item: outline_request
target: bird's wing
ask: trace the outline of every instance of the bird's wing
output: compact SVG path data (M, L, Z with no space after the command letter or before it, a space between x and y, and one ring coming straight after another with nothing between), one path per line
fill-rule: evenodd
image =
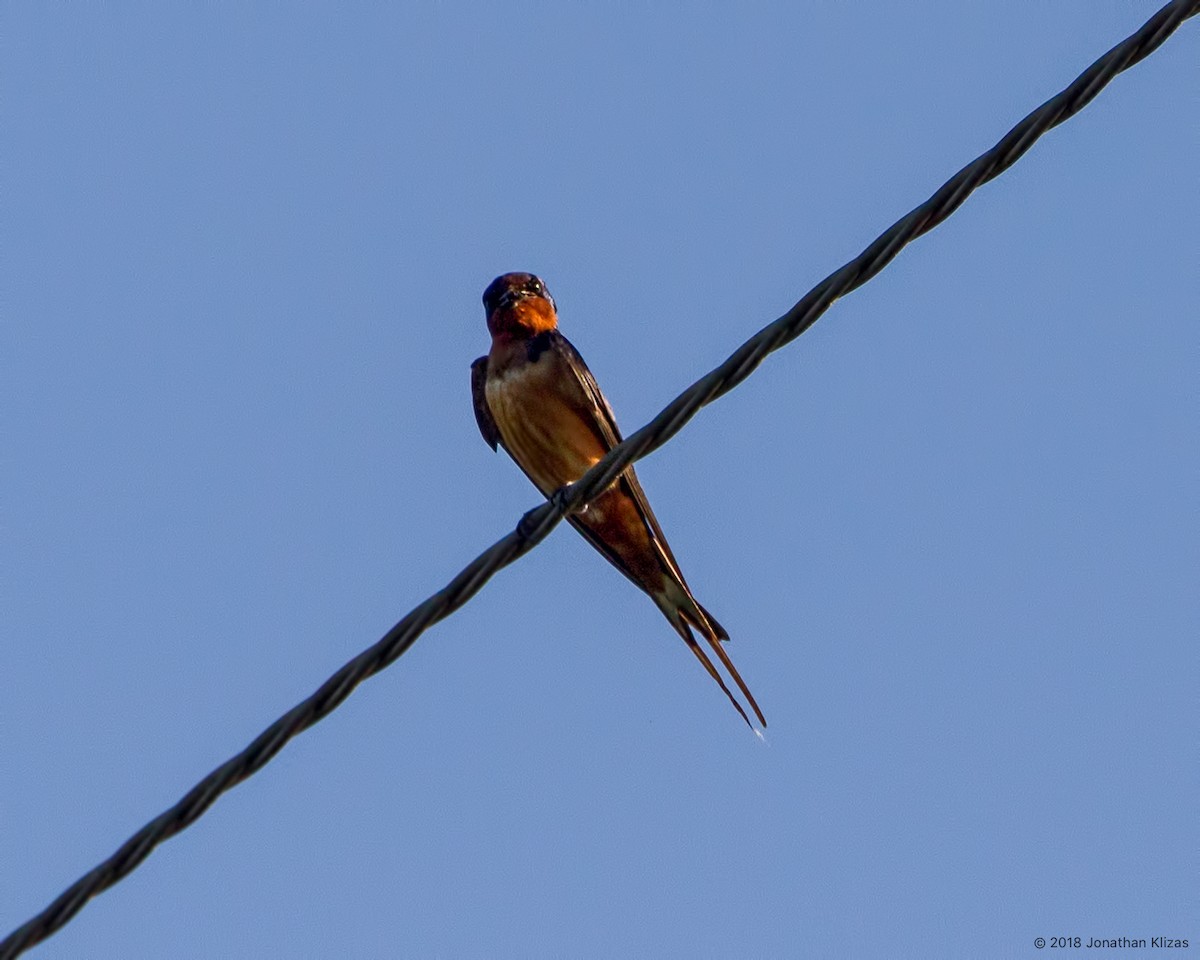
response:
M677 598L678 607L674 615L660 602L663 612L748 725L752 725L745 711L728 688L713 664L688 628L689 624L699 630L747 699L762 725L766 726L765 718L755 699L722 646L722 641L728 640L728 633L693 597L635 474L631 466L617 481L623 491L633 502L642 520L652 534L651 540L665 571L677 584L683 596ZM621 441L621 436L612 411L583 359L565 337L554 332L560 340L563 355L577 379L591 407L589 419L609 450ZM594 547L640 588L646 589L626 566L622 558L575 514L567 518Z
M557 340L567 366L574 375L589 407L586 418L603 444L606 451L610 450L623 440L613 412L595 379L582 357L566 337L556 330L546 335ZM633 502L640 517L651 533L651 538L667 571L688 591L685 581L664 534L631 465L617 481L620 488ZM624 563L591 531L576 516L567 518L596 548L636 583L636 579L626 571Z
M487 402L486 395L486 386L488 357L484 356L475 360L471 365L471 389L475 416L482 436L495 451L500 441L500 434Z

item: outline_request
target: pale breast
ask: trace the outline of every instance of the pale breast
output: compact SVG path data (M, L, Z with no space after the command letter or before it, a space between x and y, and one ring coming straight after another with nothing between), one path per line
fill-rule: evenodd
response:
M582 391L571 371L563 368L561 359L547 351L537 361L501 366L494 374L490 372L486 385L487 402L506 448L539 489L547 495L566 483L574 482L607 452L587 418L588 406Z

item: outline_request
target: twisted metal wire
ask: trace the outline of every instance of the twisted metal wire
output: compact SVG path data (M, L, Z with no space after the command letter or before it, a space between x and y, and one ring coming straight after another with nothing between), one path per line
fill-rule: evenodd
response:
M617 478L626 467L669 441L700 409L744 381L769 354L800 336L838 299L873 278L910 242L950 217L970 193L1011 166L1046 132L1084 108L1116 75L1143 59L1160 46L1184 21L1200 12L1200 0L1175 0L1162 8L1139 30L1098 59L1066 89L1026 116L1002 140L947 181L934 195L890 227L860 255L822 281L784 315L747 340L726 361L686 389L655 418L616 447L581 478L523 516L515 530L488 548L441 590L415 608L374 645L344 665L311 696L278 719L239 754L215 769L173 806L135 833L116 853L75 882L46 909L0 942L0 960L10 960L59 930L94 896L110 887L132 872L158 844L189 827L225 792L260 770L293 738L335 710L359 684L397 660L426 629L463 606L491 576L542 542L564 515L584 505Z

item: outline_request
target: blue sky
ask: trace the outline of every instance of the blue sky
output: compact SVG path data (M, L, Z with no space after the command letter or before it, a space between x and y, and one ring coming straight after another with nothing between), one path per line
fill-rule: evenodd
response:
M637 469L694 591L732 633L731 652L771 722L766 747L752 737L651 604L564 526L310 732L32 954L41 958L1033 956L1035 936L1200 938L1196 901L1200 427L1197 420L1200 279L1200 26L1193 21L1020 162ZM479 293L501 271L537 271L629 433L1148 17L1153 2L931 3L761 4L717 11L671 5L6 5L3 20L5 163L0 554L4 693L0 700L0 935L22 923L509 529L538 496L515 466L483 445L471 416L467 365L488 347Z

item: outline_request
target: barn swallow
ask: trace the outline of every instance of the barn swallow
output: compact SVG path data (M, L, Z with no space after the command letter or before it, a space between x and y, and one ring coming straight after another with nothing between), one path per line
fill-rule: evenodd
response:
M556 306L543 281L530 273L508 273L493 280L482 296L492 343L489 354L470 365L474 412L483 437L494 450L501 445L545 497L578 479L622 440L610 407L580 354L558 330ZM596 550L650 597L753 730L748 716L692 633L692 627L701 634L735 682L765 729L765 717L722 646L729 636L712 615L693 597L631 465L602 493L566 518Z

